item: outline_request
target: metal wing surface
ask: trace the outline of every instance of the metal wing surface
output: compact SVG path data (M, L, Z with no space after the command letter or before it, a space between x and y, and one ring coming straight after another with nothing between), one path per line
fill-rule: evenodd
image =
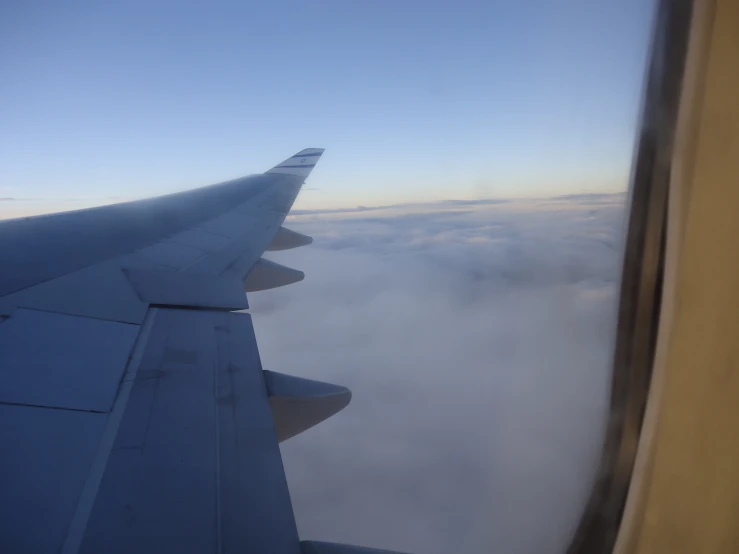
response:
M278 444L347 406L352 394L346 388L262 370L245 293L302 280L303 273L262 259L262 253L309 244L312 239L281 227L291 206L323 150L307 148L263 174L162 197L85 210L0 222L0 502L0 552L127 552L275 552L355 552L354 547L299 541Z

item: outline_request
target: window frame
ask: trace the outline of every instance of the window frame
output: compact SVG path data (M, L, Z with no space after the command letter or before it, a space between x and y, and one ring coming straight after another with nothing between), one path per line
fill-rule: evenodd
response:
M650 51L646 72L641 115L635 150L628 201L629 213L626 231L611 382L610 410L596 478L582 516L568 549L568 554L589 554L612 551L616 541L634 468L640 434L644 417L655 355L663 287L667 226L667 210L672 157L688 47L688 40L694 5L693 0L658 0L656 4Z

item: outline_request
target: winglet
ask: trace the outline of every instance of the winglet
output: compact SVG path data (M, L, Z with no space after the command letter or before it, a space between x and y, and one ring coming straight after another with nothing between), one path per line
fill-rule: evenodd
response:
M316 148L305 149L284 161L266 172L268 174L278 173L296 175L306 179L324 151L324 149Z

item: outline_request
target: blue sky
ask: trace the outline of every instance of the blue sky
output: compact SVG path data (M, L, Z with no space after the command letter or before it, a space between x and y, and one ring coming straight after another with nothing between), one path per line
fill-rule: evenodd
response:
M315 1L307 2L6 2L0 8L0 197L32 198L58 210L73 202L102 203L114 198L142 197L202 185L265 170L304 147L323 147L328 150L308 183L313 188L299 197L299 207L373 205L412 200L542 195L593 190L623 190L627 184L652 14L651 1L526 0L518 2Z

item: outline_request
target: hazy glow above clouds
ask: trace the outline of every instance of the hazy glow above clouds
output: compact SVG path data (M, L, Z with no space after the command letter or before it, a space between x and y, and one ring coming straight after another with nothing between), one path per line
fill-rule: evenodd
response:
M572 534L592 482L604 429L622 240L624 194L579 196L535 201L444 202L347 211L295 211L288 227L315 236L314 245L270 257L307 273L305 282L249 296L264 368L344 384L353 389L353 401L344 412L281 446L301 537L337 541L422 553L561 552Z

